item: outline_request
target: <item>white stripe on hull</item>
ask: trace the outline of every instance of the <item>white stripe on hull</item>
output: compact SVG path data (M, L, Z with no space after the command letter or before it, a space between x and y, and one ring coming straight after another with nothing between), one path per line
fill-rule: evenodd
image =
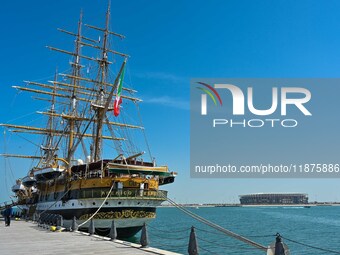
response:
M56 201L44 202L39 202L36 209L39 211L49 210L53 210L53 211L57 210L78 209L84 209L93 208L98 209L103 202L105 198L93 198L89 199L71 199L64 203L62 201L54 202ZM123 198L121 199L113 198L109 198L104 204L102 208L131 207L156 207L160 205L165 200L159 199L140 199L136 198L130 199Z

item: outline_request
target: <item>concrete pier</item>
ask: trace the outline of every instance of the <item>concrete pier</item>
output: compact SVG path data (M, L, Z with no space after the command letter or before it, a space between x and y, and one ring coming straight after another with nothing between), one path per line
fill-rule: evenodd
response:
M61 255L72 255L76 254L83 255L107 255L111 254L124 255L150 255L154 254L165 255L178 255L180 254L155 248L140 248L141 245L118 240L112 241L108 238L95 235L90 236L86 233L78 232L52 232L48 230L40 228L36 224L29 222L11 220L11 227L6 227L4 222L0 220L0 255L25 255L29 254L50 255L60 254Z

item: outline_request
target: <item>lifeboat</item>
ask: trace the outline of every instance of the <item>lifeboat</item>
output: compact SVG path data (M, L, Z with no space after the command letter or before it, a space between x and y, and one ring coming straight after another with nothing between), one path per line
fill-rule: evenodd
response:
M27 176L22 179L22 184L27 187L31 187L35 185L37 181L35 177Z
M12 192L17 193L20 191L26 191L25 187L22 183L21 180L17 180L15 185L12 186Z
M34 176L36 179L36 181L45 181L53 179L59 177L65 170L65 168L59 166L57 167L51 167L41 168L37 168L33 170Z

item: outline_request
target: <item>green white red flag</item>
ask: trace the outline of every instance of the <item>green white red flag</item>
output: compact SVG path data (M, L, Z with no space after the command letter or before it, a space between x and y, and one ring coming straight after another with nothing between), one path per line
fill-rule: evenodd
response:
M122 71L118 81L116 97L114 103L114 115L117 117L120 113L120 106L122 102L121 94L123 83L125 71L125 65Z

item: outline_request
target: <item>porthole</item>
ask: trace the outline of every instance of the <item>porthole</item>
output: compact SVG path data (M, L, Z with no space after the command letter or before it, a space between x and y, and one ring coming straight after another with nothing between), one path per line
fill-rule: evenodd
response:
M105 205L108 205L108 202L105 202Z
M118 204L120 205L121 203L119 200Z
M93 202L92 204L95 205L97 203Z

